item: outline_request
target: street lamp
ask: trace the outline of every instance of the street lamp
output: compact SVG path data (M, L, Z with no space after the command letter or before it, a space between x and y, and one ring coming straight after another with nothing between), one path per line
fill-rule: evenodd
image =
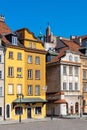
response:
M80 117L82 117L82 103L83 97L84 96L80 95L79 94L78 99L80 99Z
M19 114L19 121L21 124L21 116L22 112L21 103L21 99L23 98L23 94L17 94L17 98L19 98L20 107Z

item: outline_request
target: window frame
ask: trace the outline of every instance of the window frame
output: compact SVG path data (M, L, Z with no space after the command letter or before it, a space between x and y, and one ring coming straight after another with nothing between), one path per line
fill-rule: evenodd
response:
M33 79L33 70L32 69L28 69L28 79Z
M40 96L40 85L35 85L35 94L36 96Z

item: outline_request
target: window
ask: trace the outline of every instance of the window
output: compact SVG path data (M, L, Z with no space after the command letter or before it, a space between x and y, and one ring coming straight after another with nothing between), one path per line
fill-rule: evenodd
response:
M28 72L28 79L32 79L32 69L29 69Z
M16 115L23 114L23 107L18 106L16 107L15 108L15 113Z
M67 73L66 66L63 66L63 75L67 75Z
M22 85L20 84L18 85L17 86L17 94L21 94L22 92Z
M40 95L40 87L41 86L37 85L35 87L35 95Z
M28 56L28 63L32 63L32 56Z
M75 83L75 91L79 90L78 89L78 83Z
M40 70L36 70L35 73L35 79L40 79Z
M12 43L13 45L17 45L17 37L13 36L12 37Z
M41 107L35 107L35 114L41 114L42 112L42 111Z
M14 85L10 84L8 86L8 94L13 94L13 86Z
M69 90L72 91L72 83L69 83Z
M72 61L73 60L71 54L69 57L69 61Z
M2 71L0 71L0 79L2 79Z
M79 111L79 103L77 101L75 104L75 113L77 113L78 115Z
M86 79L86 70L83 70L83 79Z
M66 82L63 82L63 90L66 90Z
M0 87L0 96L2 96L2 87Z
M86 89L87 83L83 83L83 92L86 92Z
M22 77L22 68L17 68L17 77Z
M9 59L13 59L13 52L10 51L9 54Z
M32 43L30 41L29 46L29 48L32 48Z
M36 56L35 61L36 64L40 64L40 57L38 56Z
M13 77L13 67L9 67L8 70L8 75L9 77Z
M77 62L78 62L78 57L74 57L74 61Z
M20 60L22 60L22 54L20 53L17 54L17 59Z
M36 49L36 43L33 43L33 48Z
M73 67L71 66L69 66L69 75L73 75Z
M2 116L2 107L0 107L0 116Z
M2 55L0 55L0 63L2 63Z
M75 76L78 76L78 67L76 67L74 68L75 72Z
M28 85L28 95L32 95L32 85Z

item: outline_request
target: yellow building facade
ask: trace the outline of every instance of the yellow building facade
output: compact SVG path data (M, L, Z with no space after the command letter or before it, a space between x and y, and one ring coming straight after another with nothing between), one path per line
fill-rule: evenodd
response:
M46 53L42 45L42 42L38 40L37 39L34 35L35 34L31 33L28 29L24 28L25 29L18 30L17 33L19 37L19 40L21 44L17 45L6 45L5 63L5 106L5 118L7 119L11 118L12 119L16 119L18 120L30 118L44 118L46 115L46 68L45 59Z

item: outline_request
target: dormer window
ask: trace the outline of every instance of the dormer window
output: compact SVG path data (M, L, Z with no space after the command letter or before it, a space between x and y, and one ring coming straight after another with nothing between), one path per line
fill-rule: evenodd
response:
M17 37L13 36L12 37L12 43L13 45L17 45Z
M72 61L73 59L71 54L69 57L69 61Z

